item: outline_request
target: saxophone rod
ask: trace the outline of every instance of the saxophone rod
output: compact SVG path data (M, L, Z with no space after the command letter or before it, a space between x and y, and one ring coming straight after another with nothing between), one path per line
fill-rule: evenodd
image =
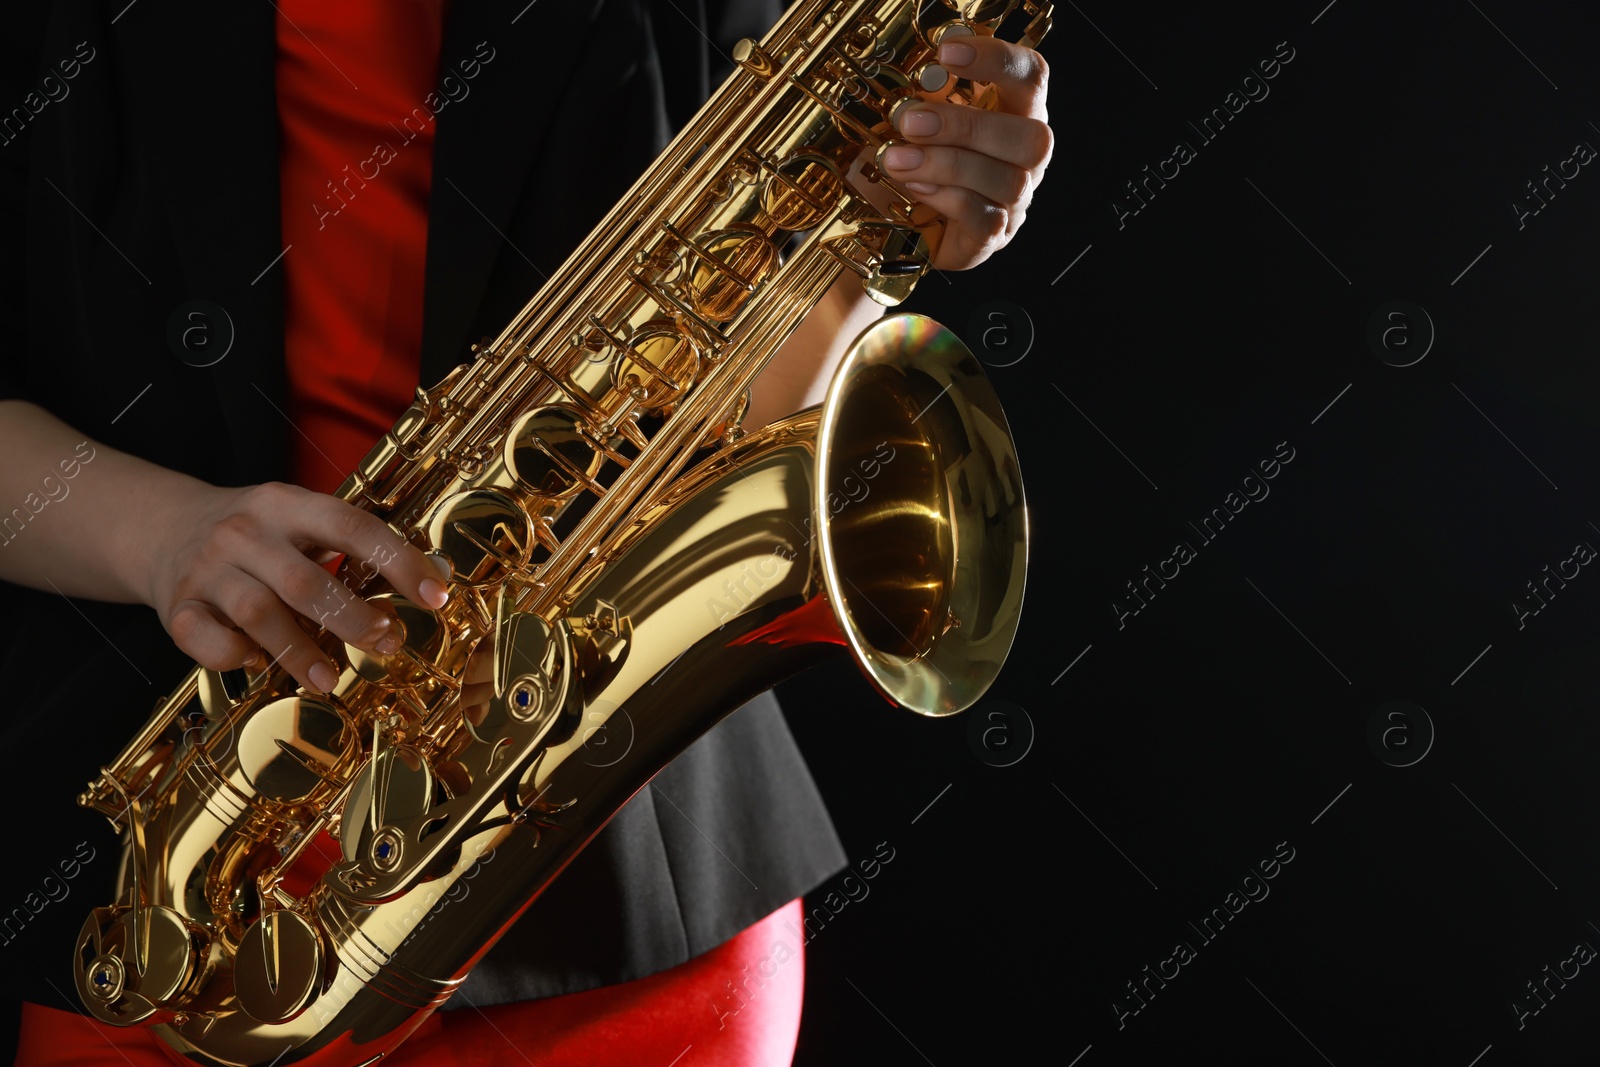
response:
M682 209L684 202L703 191L701 184L672 181L688 168L694 155L702 150L723 170L743 146L744 133L773 110L769 101L758 117L748 113L762 105L756 94L729 95L709 114L680 130L657 161L637 180L599 224L488 347L494 352L519 348L538 335L559 337L563 331L558 315L572 305L582 306L616 281L619 271L627 270L626 255L632 248L624 238ZM769 50L776 42L799 36L810 14L805 4L795 4L762 40L762 47ZM829 47L867 0L855 0L848 18L839 18L825 38L815 46L801 38L787 64L797 64L805 56ZM490 402L479 406L459 428L458 439L469 439L482 431L500 405ZM496 383L496 401L506 400L504 384ZM707 131L722 131L712 142L704 140ZM527 385L524 381L511 384L512 392ZM593 269L596 258L605 260L602 269Z

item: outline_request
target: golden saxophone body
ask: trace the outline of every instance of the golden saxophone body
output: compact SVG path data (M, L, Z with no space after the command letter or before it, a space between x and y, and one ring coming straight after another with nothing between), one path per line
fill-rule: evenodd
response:
M152 1026L182 1063L370 1065L394 1049L459 986L474 964L631 796L695 739L752 695L843 647L890 700L925 715L953 714L979 699L1005 661L1020 614L1028 535L1022 485L1006 419L978 363L951 333L922 316L890 315L861 334L819 407L748 435L738 428L749 382L844 269L884 305L900 302L928 268L943 222L865 163L890 205L875 209L845 181L851 165L893 139L892 110L920 90L982 107L989 101L936 65L937 44L949 34L989 34L1021 8L1030 45L1049 29L1050 4L1025 0L802 0L760 41L739 42L736 71L515 320L410 407L337 492L451 566L453 598L433 612L388 591L371 560L346 559L337 577L397 619L405 646L388 657L345 646L324 629L313 636L344 671L331 694L309 695L278 667L252 674L194 669L80 799L126 835L117 901L89 915L74 949L78 994L106 1023Z

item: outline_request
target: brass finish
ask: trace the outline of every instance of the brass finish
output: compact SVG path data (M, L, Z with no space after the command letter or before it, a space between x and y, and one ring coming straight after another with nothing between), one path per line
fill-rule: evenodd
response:
M770 55L763 50L758 43L747 37L735 43L732 53L732 59L746 70L764 79L776 72L777 65Z
M821 409L820 440L831 443L815 479L814 513L827 522L827 535L819 540L824 583L840 600L839 618L856 659L874 683L901 706L932 717L952 714L973 705L999 674L1019 622L1028 536L1022 484L1006 421L995 393L977 360L953 334L922 316L894 314L864 333L834 378ZM890 458L862 455L866 444L852 437L870 426L891 448ZM874 460L883 468L876 480L860 481ZM870 506L873 493L885 494L894 507ZM851 503L858 490L866 507Z
M322 953L320 936L310 922L293 910L280 909L266 914L249 929L240 943L234 959L235 990L241 1009L252 1018L267 1023L280 1023L293 1018L302 1011L314 995L321 976Z
M331 694L308 695L279 667L258 674L193 670L79 799L127 835L117 901L88 915L75 948L76 987L88 1010L106 1023L150 1025L181 1059L198 1064L368 1065L394 1049L456 989L478 959L637 790L690 743L745 700L837 649L847 649L880 692L918 714L947 716L973 704L995 679L1017 629L1026 563L1026 508L1006 419L978 363L949 331L918 315L889 315L857 338L821 406L747 435L739 425L755 375L844 270L886 306L908 296L936 253L944 221L867 162L861 172L888 194L880 213L842 177L894 137L890 113L936 78L935 42L958 30L987 35L1020 7L1034 44L1050 23L1043 0L800 0L761 41L740 44L736 71L514 321L409 408L337 491L449 566L454 595L436 612L397 595L369 561L346 560L338 577L394 619L403 646L387 657L349 647L324 630L314 639L344 670ZM946 77L945 100L972 102L973 85ZM452 891L471 877L471 906Z

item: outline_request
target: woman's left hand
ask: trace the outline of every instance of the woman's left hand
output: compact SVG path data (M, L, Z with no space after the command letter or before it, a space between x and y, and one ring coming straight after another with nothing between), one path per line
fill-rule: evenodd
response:
M963 270L977 265L1008 243L1024 220L1028 206L1051 158L1054 137L1046 121L1047 65L1038 52L997 38L972 36L944 43L939 50L939 63L958 77L994 86L998 102L995 110L931 101L903 108L896 121L907 143L884 151L886 175L949 220L932 265L939 270Z

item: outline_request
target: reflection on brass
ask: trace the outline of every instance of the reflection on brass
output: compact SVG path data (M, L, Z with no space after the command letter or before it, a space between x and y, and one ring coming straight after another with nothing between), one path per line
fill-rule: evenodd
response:
M240 1007L252 1018L262 1023L281 1023L293 1018L305 1009L317 990L322 965L322 945L320 937L310 922L294 911L278 910L266 914L249 929L241 940L234 961L234 984Z
M802 153L791 157L775 169L767 181L762 198L763 211L782 229L797 232L808 230L819 224L826 216L831 206L837 202L844 189L844 181L833 161L813 153Z
M820 439L831 444L818 468L813 503L829 534L819 539L825 583L841 597L839 616L857 660L879 688L906 708L928 715L947 715L970 707L990 685L1004 662L1020 617L1027 536L1020 472L999 400L976 359L952 332L921 316L893 315L866 331L834 378L821 410Z
M527 515L510 494L495 488L475 488L454 493L435 505L428 528L428 543L452 566L452 582L476 586L503 579L506 573L526 564L532 545L531 523Z
M538 408L519 418L505 438L505 462L520 486L528 492L540 497L560 497L590 483L598 470L601 457L583 431L583 415L576 410L554 405Z
M317 786L328 781L356 746L337 710L325 701L310 697L285 697L257 709L239 728L237 764L244 781L260 795L282 802L299 802L308 797Z
M698 375L700 360L694 341L668 319L645 324L611 362L613 388L634 400L642 411L655 411L678 398Z
M401 648L392 654L384 654L346 644L344 650L351 667L367 682L394 689L407 688L427 676L429 665L439 662L447 646L447 633L434 613L397 594L387 593L369 597L369 603L393 617L392 632L403 640Z
M759 43L749 38L743 38L733 45L732 56L733 61L752 73L762 78L770 77L776 70L776 65L772 57L763 50Z
M882 213L843 180L856 157L894 137L888 112L937 79L935 42L959 31L988 35L1016 12L1037 41L1051 8L1035 0L798 0L761 42L740 46L736 71L628 194L505 328L410 406L338 492L450 567L451 597L434 612L385 585L379 559L345 562L337 576L392 619L402 647L388 656L346 645L326 631L309 636L342 670L332 694L306 694L280 665L243 677L194 669L79 799L128 835L116 900L90 913L72 950L77 992L93 1017L117 1025L149 1025L183 1063L357 1066L387 1055L457 988L475 962L638 788L725 715L778 680L844 650L887 697L921 715L950 715L978 701L1003 666L1019 621L1027 552L1026 506L1010 430L979 364L950 332L920 315L889 315L856 339L821 406L748 433L739 425L755 375L845 270L883 305L903 301L931 265L944 222L869 162L859 172L889 199ZM940 91L960 104L973 87L957 77Z
M721 323L733 318L748 296L757 290L777 264L777 250L769 239L760 233L734 229L713 233L700 244L694 246L693 263L687 285L695 310L711 321Z

